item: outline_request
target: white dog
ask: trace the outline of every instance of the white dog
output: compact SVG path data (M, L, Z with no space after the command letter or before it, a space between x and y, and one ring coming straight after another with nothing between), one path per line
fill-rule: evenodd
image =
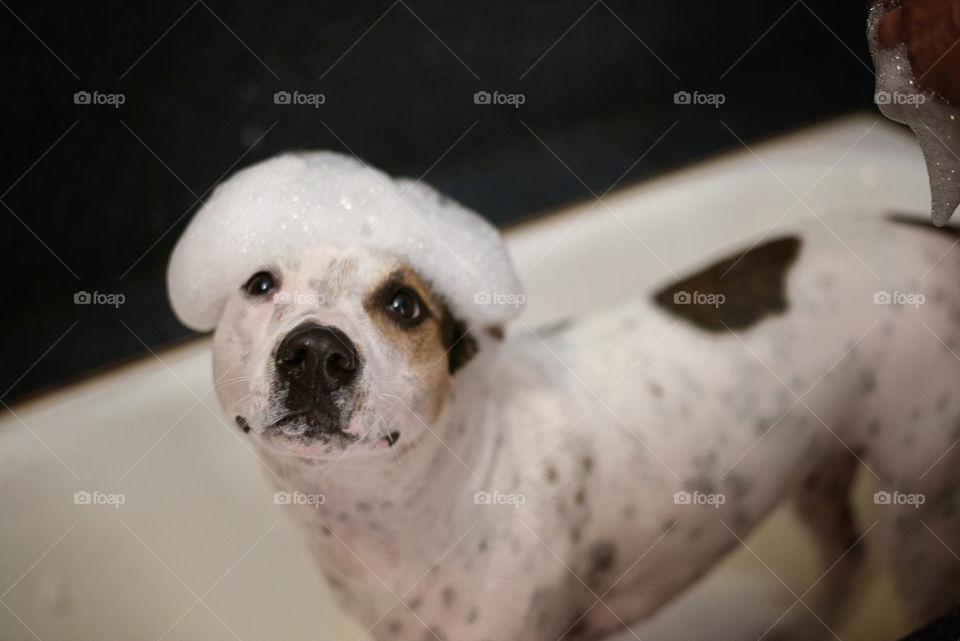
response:
M280 489L326 499L292 506L339 601L379 638L515 641L604 638L658 610L718 562L779 502L792 498L822 548L827 575L818 617L828 623L861 556L846 496L856 470L876 476L880 534L914 615L927 619L960 600L960 447L960 291L960 252L949 251L956 238L940 230L889 219L833 224L844 241L819 228L783 233L650 294L531 335L508 326L523 298L499 235L479 217L421 185L393 179L340 155L311 153L281 156L240 172L223 184L188 227L170 260L171 303L185 324L214 334L214 369L220 401L282 481ZM829 637L828 630L816 621L800 638Z

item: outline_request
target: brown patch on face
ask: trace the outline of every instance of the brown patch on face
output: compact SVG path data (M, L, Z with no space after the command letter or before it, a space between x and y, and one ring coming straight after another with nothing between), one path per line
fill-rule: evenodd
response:
M798 255L802 242L798 237L791 236L773 240L716 263L681 281L670 285L654 294L654 302L667 311L709 331L722 331L726 329L746 329L768 316L781 313L788 308L785 290L785 277Z
M444 316L442 324L444 344L447 350L448 358L448 369L451 374L471 360L478 350L477 342L469 333L464 323L454 318L445 305L443 311Z
M435 418L442 408L451 384L451 374L476 351L476 343L465 331L462 324L453 319L441 298L433 292L429 284L411 269L404 266L390 272L366 295L364 302L365 310L384 341L402 354L417 378L421 393L419 400L430 419ZM389 307L397 292L405 289L414 293L419 299L421 315L417 321L404 321Z

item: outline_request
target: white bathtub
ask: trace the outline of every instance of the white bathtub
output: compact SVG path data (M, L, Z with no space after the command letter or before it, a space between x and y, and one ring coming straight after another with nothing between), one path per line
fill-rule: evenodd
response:
M125 640L355 641L362 630L337 611L296 530L272 501L272 491L238 429L220 415L211 384L209 341L205 337L17 406L0 416L0 640ZM611 192L602 206L586 200L505 232L528 293L525 321L532 325L633 296L702 260L704 256L759 234L772 225L850 211L889 209L924 211L929 205L922 160L910 137L874 114L863 114L811 128ZM823 571L789 513L782 509L736 551L686 604L691 617L714 617L717 609L750 607L729 598L731 586L751 586L786 609ZM845 641L890 638L909 629L887 573L874 561L858 579L858 600L834 631ZM77 491L123 496L123 504L74 504ZM757 623L762 631L772 620L767 611ZM871 488L864 482L858 489L866 497ZM868 549L876 545L875 535L867 535Z

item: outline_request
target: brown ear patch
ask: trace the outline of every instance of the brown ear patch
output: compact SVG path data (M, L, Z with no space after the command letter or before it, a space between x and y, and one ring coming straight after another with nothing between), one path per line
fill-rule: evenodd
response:
M469 332L464 323L454 318L445 305L442 312L441 330L443 345L447 351L449 372L452 374L461 367L471 360L478 351L478 345L476 340Z
M768 316L785 312L788 307L785 289L785 279L801 248L802 240L794 235L773 240L716 263L655 293L654 302L670 313L708 331L722 331L726 329L747 329Z

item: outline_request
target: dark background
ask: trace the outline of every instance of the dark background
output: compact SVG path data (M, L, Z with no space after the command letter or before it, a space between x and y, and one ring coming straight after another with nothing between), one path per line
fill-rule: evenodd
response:
M352 153L390 172L420 176L502 225L549 208L740 144L854 109L872 108L873 77L864 35L866 12L863 2L828 0L790 3L765 0L671 2L644 0L497 2L222 2L214 0L119 3L6 1L0 8L0 40L4 47L2 119L4 150L0 168L0 253L4 258L0 400L6 401L189 335L166 303L164 277L167 256L190 216L215 183L230 171L291 148L328 148ZM674 92L723 92L722 107L673 104ZM274 104L275 91L324 93L323 106ZM523 106L473 104L477 90L524 94ZM124 294L123 306L74 305L77 291ZM123 94L121 107L73 102L75 91Z

